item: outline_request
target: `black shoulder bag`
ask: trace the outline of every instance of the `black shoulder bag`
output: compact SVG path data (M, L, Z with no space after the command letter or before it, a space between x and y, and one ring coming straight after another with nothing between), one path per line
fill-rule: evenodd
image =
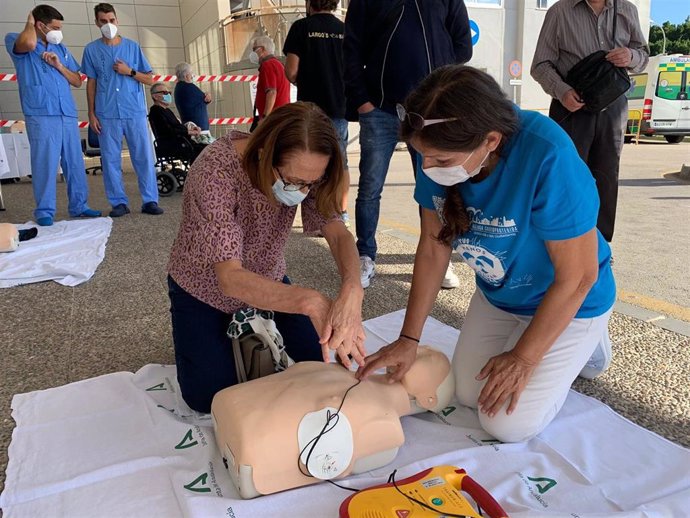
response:
M607 51L599 50L585 57L572 67L565 78L565 82L573 87L585 105L586 110L595 113L602 111L617 99L628 91L631 85L630 79L626 70L612 64L606 60ZM614 0L614 11L612 40L615 48L616 44L617 10L617 0Z

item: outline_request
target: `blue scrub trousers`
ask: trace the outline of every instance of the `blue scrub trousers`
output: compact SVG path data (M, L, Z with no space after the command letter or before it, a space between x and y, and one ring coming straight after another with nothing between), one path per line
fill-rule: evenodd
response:
M67 186L69 216L76 217L87 209L88 189L77 118L58 115L60 116L26 116L26 129L29 142L32 173L32 184L36 208L33 213L35 218L49 217L54 218L56 211L56 176L60 164Z
M227 337L227 330L231 320L231 316L199 300L187 292L168 275L169 296L171 304L172 330L177 370L177 376L183 398L190 408L200 412L210 412L211 403L214 395L219 391L237 383L231 339ZM296 362L307 361L323 361L319 338L309 318L304 315L274 312L274 319L277 328L283 337L287 354ZM289 280L286 275L282 282L289 284Z
M129 148L131 160L138 179L138 184L143 204L150 202L158 202L157 182L155 173L152 143L150 138L146 116L126 119L99 118L101 125L101 132L99 136L105 191L107 198L113 207L122 204L129 205L122 178L122 138L124 135Z

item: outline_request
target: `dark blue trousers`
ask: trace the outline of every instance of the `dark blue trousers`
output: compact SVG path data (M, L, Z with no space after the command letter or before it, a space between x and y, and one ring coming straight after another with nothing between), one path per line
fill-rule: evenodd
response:
M169 294L171 305L172 329L178 380L183 398L193 410L209 413L213 396L222 389L237 383L234 359L231 342L226 333L232 316L200 301L181 288L172 278L168 277ZM318 336L309 318L303 315L275 312L274 320L278 329L283 337L287 353L295 361L322 361L322 355ZM283 281L289 285L289 280L286 276Z

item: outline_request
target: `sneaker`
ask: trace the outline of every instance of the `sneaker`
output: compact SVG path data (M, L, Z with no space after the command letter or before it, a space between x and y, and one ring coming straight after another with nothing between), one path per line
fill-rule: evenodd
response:
M342 213L341 211L341 218L346 228L351 228L351 225L349 216L347 211L343 211Z
M73 217L86 218L93 218L100 217L102 213L101 212L93 209L87 208L79 214Z
M112 210L109 212L109 216L112 218L120 217L130 213L130 210L126 204L119 204L115 206L114 206Z
M448 267L443 280L442 279L441 287L444 289L453 289L459 287L460 283L459 279L455 273L453 267L451 263L449 263Z
M375 263L372 259L367 256L360 256L360 279L362 288L367 288L370 284L370 280L374 277L375 273Z
M607 331L602 343L601 341L579 374L580 377L587 379L593 379L604 373L610 365L612 354L612 345Z
M53 218L49 216L45 216L37 219L37 224L40 226L52 226L53 224Z
M152 215L160 215L164 213L164 210L158 206L157 202L146 202L142 207L141 212Z

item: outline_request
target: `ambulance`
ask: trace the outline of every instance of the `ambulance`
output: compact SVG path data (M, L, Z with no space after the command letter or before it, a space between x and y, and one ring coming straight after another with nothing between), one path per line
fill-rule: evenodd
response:
M647 66L643 72L630 75L632 85L627 94L629 102L629 116L627 134L636 133L637 125L640 124L640 134L648 136L660 135L664 137L668 143L680 143L686 135L690 135L690 55L673 54L675 55L662 55L651 57ZM641 125L638 121L641 113ZM626 136L626 140L633 137Z

